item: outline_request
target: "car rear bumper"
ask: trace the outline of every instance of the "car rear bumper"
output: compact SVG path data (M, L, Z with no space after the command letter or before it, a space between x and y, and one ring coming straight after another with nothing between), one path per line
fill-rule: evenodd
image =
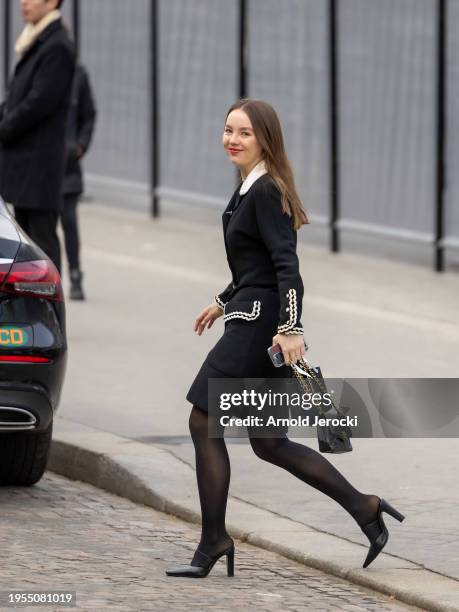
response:
M53 410L47 394L44 388L39 385L31 384L0 382L0 434L8 432L16 432L20 431L27 432L42 432L48 427L53 418Z

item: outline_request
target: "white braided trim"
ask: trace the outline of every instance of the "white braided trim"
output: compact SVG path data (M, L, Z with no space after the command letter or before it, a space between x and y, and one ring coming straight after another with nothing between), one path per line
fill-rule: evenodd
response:
M219 307L223 310L224 310L225 303L220 299L218 295L217 295L214 297L215 301Z
M224 315L224 321L228 321L234 318L239 318L247 320L253 320L257 318L260 314L261 302L256 299L253 304L253 308L251 313L247 313L242 311L234 311L230 313Z
M278 333L284 333L288 330L294 329L297 319L297 302L296 291L293 287L287 292L287 296L289 301L289 318L288 322L278 326Z
M301 334L301 336L304 332L303 328L301 327L295 327L285 332L280 332L278 333L283 333L287 335L292 334Z

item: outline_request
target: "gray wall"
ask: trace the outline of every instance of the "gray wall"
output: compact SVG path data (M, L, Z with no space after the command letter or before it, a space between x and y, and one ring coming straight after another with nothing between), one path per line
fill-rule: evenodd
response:
M181 0L165 0L160 3L160 83L161 127L160 136L162 156L160 162L162 184L169 188L217 197L225 196L233 189L235 173L225 157L221 143L226 112L235 98L237 71L236 23L237 3L233 0L196 0L185 2Z
M94 142L86 162L87 170L96 175L143 183L149 182L149 156L149 0L137 0L130 2L123 0L80 0L81 10L81 58L89 72L99 113Z
M249 87L251 95L268 101L276 108L283 126L286 148L293 167L300 194L308 211L317 218L328 217L329 197L329 178L328 83L327 79L328 67L326 17L326 3L322 0L252 0L250 4Z
M427 0L347 0L340 5L340 58L341 124L342 214L343 220L376 225L391 230L409 230L417 233L419 237L432 238L435 168L435 101L436 97L435 32L435 2Z
M432 240L435 216L436 0L339 0L340 62L342 227L428 241ZM225 113L237 95L237 0L159 0L161 195L190 202L224 203L234 186L235 174L220 146ZM284 130L287 148L305 206L315 220L326 222L329 206L329 161L327 1L321 0L249 0L249 90L251 95L270 101L278 111ZM96 195L106 192L147 209L150 171L149 56L150 0L81 0L81 58L89 69L99 112L94 142L86 161L90 188ZM446 219L447 243L459 245L459 174L456 170L459 159L459 0L449 0L448 183ZM16 7L13 39L23 25ZM72 2L67 0L64 11L68 19Z
M448 26L449 47L448 94L448 125L447 152L448 158L447 205L445 220L446 232L446 242L459 248L459 120L459 2L455 0L449 4Z

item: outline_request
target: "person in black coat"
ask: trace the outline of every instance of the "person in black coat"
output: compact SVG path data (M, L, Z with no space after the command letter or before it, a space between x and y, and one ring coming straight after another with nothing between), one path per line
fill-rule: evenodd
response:
M63 186L63 206L61 212L61 221L64 232L65 245L71 283L70 294L71 299L83 300L85 298L82 286L82 273L80 269L80 245L78 224L77 207L79 199L84 190L82 170L80 161L89 148L94 129L96 114L96 109L88 74L86 70L81 64L77 64L73 81L71 103L67 127L67 158Z
M306 351L301 320L303 287L296 250L298 229L309 221L296 191L292 171L284 149L282 131L274 108L264 101L244 98L231 106L227 114L223 136L223 146L230 159L241 171L241 180L222 215L225 248L232 277L230 282L196 318L194 329L199 336L221 316L224 320L224 333L207 356L187 393L187 399L192 405L189 421L190 432L195 447L196 471L202 518L201 539L189 565L182 565L165 570L169 576L205 577L219 557L227 556L228 576L234 573L234 543L226 530L225 518L230 476L230 465L222 428L215 427L220 407L207 385L211 379L271 379L283 375L291 383L292 367L275 368L267 353L268 346L280 345L287 366L300 361ZM256 423L248 425L250 444L258 457L282 468L334 499L355 519L371 543L364 567L374 559L387 542L387 530L381 519L381 511L397 512L378 496L361 493L319 452L290 440L283 429L269 431ZM236 412L239 417L253 414L248 407Z
M62 186L65 158L65 139L67 115L70 103L71 85L75 67L75 49L62 23L59 7L62 3L58 0L22 0L21 5L26 26L15 44L19 59L9 86L5 102L0 106L0 194L6 202L13 204L17 221L24 230L52 260L60 272L60 247L56 229L62 197Z

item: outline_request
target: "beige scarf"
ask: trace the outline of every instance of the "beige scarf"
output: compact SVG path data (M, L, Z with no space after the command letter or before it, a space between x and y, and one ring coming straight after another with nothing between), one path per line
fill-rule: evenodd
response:
M18 38L15 45L15 50L18 56L22 57L27 50L33 45L37 38L44 30L44 29L54 21L61 18L61 12L57 9L52 11L35 24L29 23L25 26Z

